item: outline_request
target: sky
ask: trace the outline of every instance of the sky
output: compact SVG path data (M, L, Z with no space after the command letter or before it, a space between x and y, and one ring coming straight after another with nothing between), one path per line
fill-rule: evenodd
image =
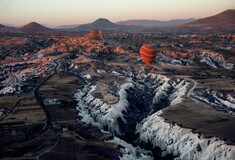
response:
M54 26L62 25L79 24L89 23L94 21L99 18L106 18L113 22L117 22L122 20L137 19L164 20L194 18L201 18L217 14L228 9L235 9L235 0L0 0L0 24L11 24L21 26L33 21L43 24L46 24Z

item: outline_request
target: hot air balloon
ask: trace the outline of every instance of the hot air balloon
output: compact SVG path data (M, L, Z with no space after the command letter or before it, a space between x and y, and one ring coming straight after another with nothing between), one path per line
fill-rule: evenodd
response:
M140 52L140 54L141 58L142 58L149 68L150 68L150 66L152 62L155 58L157 54L157 50L153 45L149 44L146 44L142 45L139 52Z

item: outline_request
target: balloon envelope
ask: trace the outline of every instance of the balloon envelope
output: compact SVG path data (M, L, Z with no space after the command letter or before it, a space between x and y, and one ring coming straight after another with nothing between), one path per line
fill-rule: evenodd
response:
M150 66L152 62L155 58L157 54L157 50L153 45L149 44L145 44L141 46L140 50L140 54L141 58L142 58L149 68L150 68Z

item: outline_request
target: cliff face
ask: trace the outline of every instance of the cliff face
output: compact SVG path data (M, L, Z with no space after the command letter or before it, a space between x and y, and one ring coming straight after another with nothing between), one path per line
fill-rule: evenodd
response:
M235 146L227 145L225 142L214 137L210 138L204 138L198 134L192 133L191 129L182 128L175 124L166 123L164 119L160 116L163 111L159 111L154 114L144 119L141 123L137 125L137 131L140 135L139 139L147 144L149 142L156 146L160 147L163 151L162 156L166 155L171 153L183 160L189 159L193 160L204 159L214 159L218 160L231 159L235 159Z

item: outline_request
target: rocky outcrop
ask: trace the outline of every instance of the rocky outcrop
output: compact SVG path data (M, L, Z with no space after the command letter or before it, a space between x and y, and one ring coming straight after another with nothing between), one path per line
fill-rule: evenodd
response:
M90 31L87 35L88 38L96 40L103 40L104 39L103 32L100 30L99 30L94 29Z

